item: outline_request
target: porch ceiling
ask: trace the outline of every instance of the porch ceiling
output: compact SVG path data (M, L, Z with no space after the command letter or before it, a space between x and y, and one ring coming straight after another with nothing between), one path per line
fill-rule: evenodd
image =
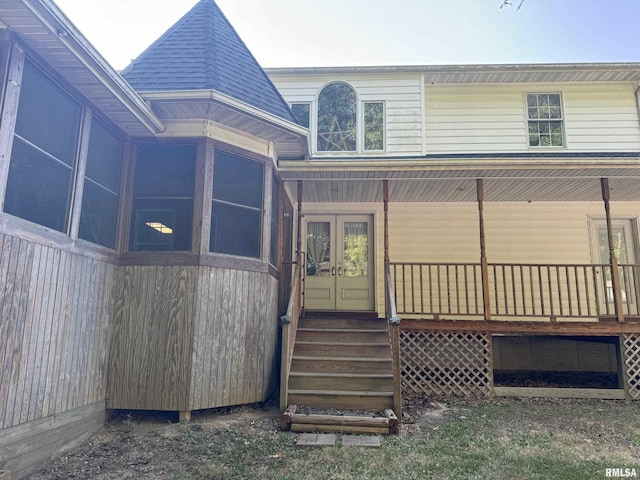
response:
M496 178L484 177L484 197L486 202L583 201L602 201L602 196L599 178ZM389 202L476 202L476 182L475 178L459 178L389 179ZM303 180L303 203L339 202L344 203L359 202L381 203L383 199L382 180L361 179L353 180ZM612 201L640 201L640 177L636 171L636 176L615 177L611 176L609 182ZM291 198L296 198L296 182L285 182Z

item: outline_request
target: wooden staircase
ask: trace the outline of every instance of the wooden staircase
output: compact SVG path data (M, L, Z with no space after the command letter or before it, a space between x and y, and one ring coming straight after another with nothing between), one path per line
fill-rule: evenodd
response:
M288 381L288 408L283 417L283 427L298 431L335 431L369 433L387 433L397 431L397 419L393 413L394 391L392 360L388 327L385 320L374 318L338 318L314 316L301 319L299 321ZM371 413L359 415L336 415L335 412L345 410L364 412L384 412L383 416L375 416ZM322 411L321 415L313 413L299 414L302 406Z

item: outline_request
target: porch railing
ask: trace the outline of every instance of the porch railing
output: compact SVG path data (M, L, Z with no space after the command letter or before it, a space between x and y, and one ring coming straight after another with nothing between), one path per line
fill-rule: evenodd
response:
M293 355L301 307L302 269L303 269L302 256L299 256L295 267L291 285L291 289L286 314L280 317L282 328L281 367L280 390L280 405L281 411L286 410L288 403L288 381Z
M396 302L394 284L390 268L389 262L385 260L385 308L388 325L391 344L392 357L394 395L394 412L399 419L402 419L402 398L401 377L400 354L400 319L397 314Z
M490 310L491 318L499 317L574 318L599 318L615 316L614 299L610 264L551 264L489 263L487 272ZM391 262L389 266L397 301L397 310L399 314L429 315L435 318L446 317L483 317L484 311L481 263L405 263ZM640 316L640 265L634 264L619 265L618 273L620 277L622 309L625 316Z

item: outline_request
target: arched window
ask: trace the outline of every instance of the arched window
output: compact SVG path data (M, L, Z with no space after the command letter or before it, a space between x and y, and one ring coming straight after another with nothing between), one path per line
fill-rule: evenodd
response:
M323 88L318 98L317 141L317 151L356 151L357 101L355 91L349 86L343 83L332 83Z

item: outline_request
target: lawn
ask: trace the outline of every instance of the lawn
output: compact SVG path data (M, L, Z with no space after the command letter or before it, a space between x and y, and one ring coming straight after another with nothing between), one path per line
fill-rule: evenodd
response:
M545 479L605 479L607 468L629 469L625 473L640 475L640 402L589 400L500 399L430 401L410 398L406 403L405 417L400 436L382 437L381 448L343 447L339 439L334 447L295 447L296 434L279 431L278 411L268 405L215 410L198 413L190 423L173 423L171 416L121 412L101 431L64 456L48 464L29 478L38 480L67 478L100 480L125 479L297 479Z

